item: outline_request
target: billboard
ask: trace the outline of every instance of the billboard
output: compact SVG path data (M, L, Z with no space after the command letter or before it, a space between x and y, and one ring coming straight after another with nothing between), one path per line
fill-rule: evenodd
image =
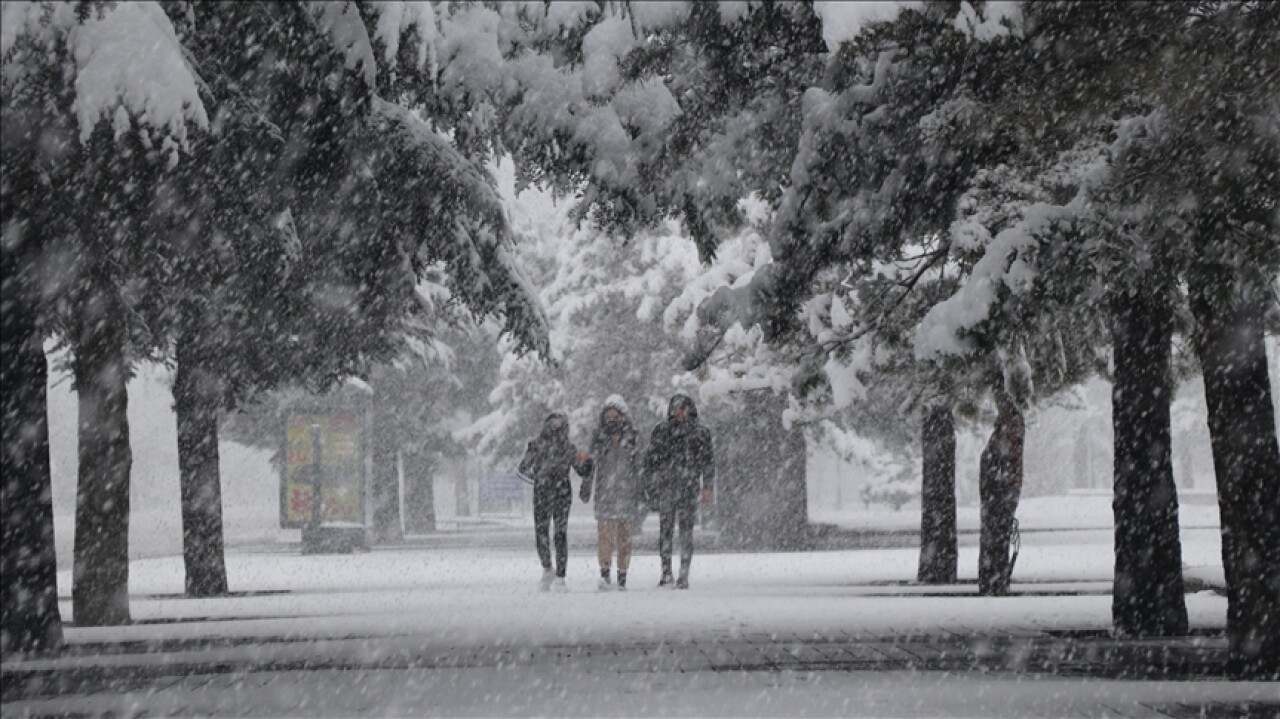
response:
M364 430L361 413L353 411L303 412L289 414L285 427L285 457L281 487L281 526L285 528L300 528L312 522L313 500L317 478L320 488L319 520L322 524L345 523L364 525Z
M479 510L480 514L493 513L507 513L518 510L524 501L525 489L529 485L519 474L507 472L494 472L481 478L479 492Z

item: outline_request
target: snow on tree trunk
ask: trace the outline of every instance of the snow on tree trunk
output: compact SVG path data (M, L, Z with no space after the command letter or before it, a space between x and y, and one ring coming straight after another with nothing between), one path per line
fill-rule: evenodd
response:
M1172 397L1170 371L1173 318L1170 306L1158 299L1140 297L1118 300L1112 310L1114 378L1112 392L1114 439L1114 480L1115 572L1112 609L1114 630L1121 636L1183 636L1189 627L1185 603L1178 518L1178 501L1172 468L1170 401Z
M177 341L175 353L176 369L173 390L177 426L186 595L193 597L226 596L228 587L225 565L218 439L218 422L220 394L217 390L218 379L201 366L197 341L188 334Z
M62 644L62 622L57 600L56 565L47 415L47 367L28 287L18 257L22 243L11 244L6 236L0 296L0 387L0 509L2 519L0 561L0 653L7 657L14 652L44 652L58 650Z
M436 531L436 520L434 504L433 466L422 451L410 450L403 453L405 498L404 497L406 530L412 533L427 533Z
M956 444L954 420L951 406L940 406L932 409L924 418L921 436L923 459L920 552L917 579L924 584L948 584L957 582L958 547L957 540L955 480L956 460Z
M1277 442L1273 400L1269 384L1263 322L1265 293L1231 304L1212 301L1204 289L1193 285L1192 309L1198 324L1197 348L1204 376L1209 429L1219 497L1223 559L1228 597L1229 670L1253 678L1280 678L1280 521L1280 449Z
M128 525L129 521L131 456L127 396L128 365L124 353L126 338L123 308L109 298L113 290L100 289L81 311L72 368L78 397L78 467L72 591L74 623L78 626L126 625L130 620L128 585Z

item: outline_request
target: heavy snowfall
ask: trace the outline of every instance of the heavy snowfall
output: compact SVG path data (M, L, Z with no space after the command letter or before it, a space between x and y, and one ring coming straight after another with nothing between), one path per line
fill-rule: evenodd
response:
M931 0L882 1L126 2L85 1L0 4L0 203L3 421L0 705L8 716L484 716L1277 717L1280 702L1280 3L1252 0L1182 2Z

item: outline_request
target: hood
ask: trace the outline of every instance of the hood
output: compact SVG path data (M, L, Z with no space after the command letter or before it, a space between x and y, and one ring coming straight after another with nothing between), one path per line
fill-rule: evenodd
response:
M684 394L676 394L670 399L668 408L667 419L674 419L675 410L681 406L687 406L689 410L689 420L696 422L698 419L698 412L695 404L692 398Z
M553 412L546 417L543 424L538 438L543 441L567 442L569 435L569 425L567 416L563 413ZM553 420L559 420L559 424L558 428L553 426Z
M611 408L615 409L624 415L629 415L629 409L627 404L621 395L617 394L611 394L605 401L602 407L602 413Z
M609 396L601 408L599 415L599 423L602 428L608 426L605 420L605 415L609 409L613 409L617 411L622 415L618 425L625 426L630 424L630 420L628 407L625 401L620 395L615 394Z

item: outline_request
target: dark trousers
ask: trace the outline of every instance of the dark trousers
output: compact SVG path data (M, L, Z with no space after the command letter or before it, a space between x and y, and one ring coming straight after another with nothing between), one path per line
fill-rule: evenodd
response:
M681 502L669 507L665 507L660 510L660 527L659 546L663 575L671 574L672 565L673 533L677 524L679 525L681 568L681 574L687 576L693 554L693 530L698 504L689 502Z
M1019 497L1017 490L1002 486L980 487L981 499L981 517L979 571L979 593L985 595L1004 595L1008 592L1011 569L1009 552L1016 509Z
M536 544L538 555L544 569L550 569L552 565L548 534L551 522L554 518L554 539L556 554L556 574L560 577L565 577L567 561L567 526L572 500L571 493L552 491L535 491L534 502L534 513Z

